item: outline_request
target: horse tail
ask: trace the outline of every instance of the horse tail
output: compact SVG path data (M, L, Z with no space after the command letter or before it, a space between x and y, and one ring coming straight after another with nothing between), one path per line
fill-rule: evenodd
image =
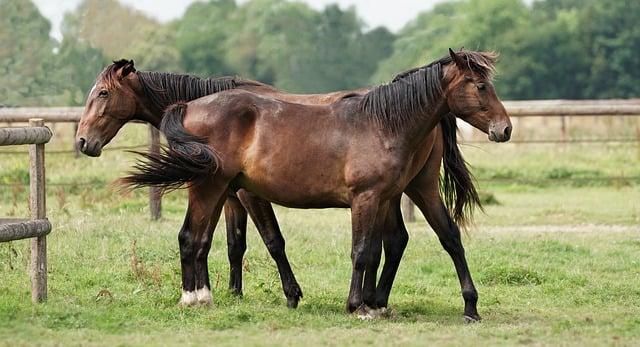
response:
M172 190L191 185L214 174L220 166L220 160L214 151L210 149L205 138L198 137L188 132L182 124L187 110L187 104L182 102L170 106L165 112L159 129L166 136L168 146L162 146L159 153L132 152L143 157L143 160L134 165L134 171L129 172L128 176L120 179L121 184L128 187L135 188L150 186L159 187L165 190Z
M475 179L469 170L460 150L457 141L457 125L455 115L449 113L441 120L440 125L442 130L444 147L443 160L444 172L441 176L440 190L444 198L445 204L449 213L457 224L463 228L469 225L472 220L473 212L476 207L484 211L477 191L475 185Z

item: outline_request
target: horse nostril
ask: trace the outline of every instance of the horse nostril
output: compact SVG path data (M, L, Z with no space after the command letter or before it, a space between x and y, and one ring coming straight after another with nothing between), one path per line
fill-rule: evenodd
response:
M507 126L505 129L504 133L507 138L510 138L512 131L512 126Z
M84 150L86 146L86 141L83 137L79 138L76 144L78 150L82 151L80 152L84 151Z

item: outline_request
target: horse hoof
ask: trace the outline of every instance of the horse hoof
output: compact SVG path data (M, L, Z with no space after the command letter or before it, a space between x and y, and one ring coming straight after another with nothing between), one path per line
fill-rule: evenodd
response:
M353 314L355 314L357 318L364 321L365 320L373 320L382 317L381 312L379 309L372 309L365 305L361 305L360 307L353 312Z
M243 297L243 293L241 289L233 288L229 288L229 292L234 296L241 297Z
M186 291L182 290L182 295L179 302L179 306L182 307L188 307L195 306L198 302L197 295L196 297L196 292L190 291Z
M468 324L478 323L481 321L481 317L477 314L473 314L475 315L465 315L463 316L464 320L465 323Z
M205 306L211 306L212 304L212 295L210 290L206 286L204 287L196 290L196 296L198 304Z
M287 298L287 307L291 309L295 309L298 307L299 299L298 297L290 297L292 298Z
M285 296L287 299L287 304L288 308L292 308L293 309L297 308L299 302L302 297L303 299L303 294L301 289L299 285L296 283L292 284L284 287L284 292Z

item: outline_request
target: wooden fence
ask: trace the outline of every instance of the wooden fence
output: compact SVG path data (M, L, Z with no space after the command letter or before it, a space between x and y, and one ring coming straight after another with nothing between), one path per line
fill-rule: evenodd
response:
M50 232L52 227L46 216L45 172L44 157L45 150L44 144L48 142L52 136L52 132L45 126L43 119L28 119L29 127L11 128L0 128L0 146L29 144L30 170L30 219L0 219L0 242L31 238L31 259L30 274L32 290L32 302L39 302L47 299L47 276L46 235Z
M560 117L562 121L561 126L563 139L551 141L516 141L520 143L560 142L574 142L566 140L566 117L585 116L640 116L640 99L610 99L606 100L547 100L525 101L505 101L504 104L510 117ZM25 122L30 118L36 116L44 119L48 122L62 122L77 123L83 111L83 107L49 107L45 108L0 108L0 123ZM159 218L161 214L161 197L159 191L151 189L149 196L150 213L153 219ZM150 127L149 136L149 149L156 152L159 147L159 134L155 128ZM403 203L406 219L409 221L413 220L413 205L408 201ZM607 141L579 140L578 142L605 142ZM640 137L640 129L637 136Z

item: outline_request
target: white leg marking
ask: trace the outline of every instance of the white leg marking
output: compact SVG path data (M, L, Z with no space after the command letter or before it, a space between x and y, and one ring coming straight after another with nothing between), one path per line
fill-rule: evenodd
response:
M179 305L183 307L193 306L197 304L197 299L196 292L192 291L187 291L183 290Z
M212 295L210 289L206 286L202 287L204 288L198 289L195 291L198 303L205 305L211 305L212 303Z

